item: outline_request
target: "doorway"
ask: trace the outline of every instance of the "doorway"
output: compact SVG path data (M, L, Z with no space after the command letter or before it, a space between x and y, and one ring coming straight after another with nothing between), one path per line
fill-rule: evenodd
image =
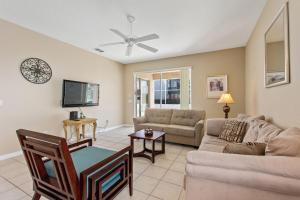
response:
M191 108L191 67L185 67L185 68L166 70L142 72L135 73L135 110L135 116L138 117L144 116L146 108L164 108L183 109L187 109Z
M150 103L149 95L150 91L149 90L150 81L142 78L137 78L136 81L136 112L137 110L136 116L139 117L144 116L144 111L145 113L146 108L149 108L149 101Z

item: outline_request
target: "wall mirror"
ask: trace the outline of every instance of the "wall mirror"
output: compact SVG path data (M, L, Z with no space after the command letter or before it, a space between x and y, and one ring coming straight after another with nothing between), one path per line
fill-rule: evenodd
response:
M265 87L271 87L289 83L290 82L289 71L289 30L288 7L288 3L286 3L280 10L268 29L265 34Z

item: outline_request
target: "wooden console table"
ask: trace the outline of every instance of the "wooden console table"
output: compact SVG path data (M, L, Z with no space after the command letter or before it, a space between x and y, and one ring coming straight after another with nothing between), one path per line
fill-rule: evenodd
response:
M65 137L67 141L67 127L70 126L74 126L76 130L76 134L77 142L80 141L80 128L82 128L82 135L84 139L85 137L85 125L88 124L92 124L93 126L93 137L94 141L96 140L96 136L97 120L96 118L83 118L85 119L73 120L64 120L63 122L63 126L65 134Z

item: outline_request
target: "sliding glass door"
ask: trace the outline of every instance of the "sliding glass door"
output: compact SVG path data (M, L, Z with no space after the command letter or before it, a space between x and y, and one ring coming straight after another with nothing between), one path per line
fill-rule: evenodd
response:
M135 95L136 93L135 110L136 116L143 116L146 108L166 108L183 109L187 109L191 107L191 103L190 99L191 95L191 78L190 74L191 70L189 69L172 70L168 71L154 72L149 72L137 73L136 78L136 87Z
M136 89L137 87L136 94L136 107L137 115L138 117L143 116L144 116L144 113L145 109L149 107L149 80L146 80L141 78L137 78L136 81Z

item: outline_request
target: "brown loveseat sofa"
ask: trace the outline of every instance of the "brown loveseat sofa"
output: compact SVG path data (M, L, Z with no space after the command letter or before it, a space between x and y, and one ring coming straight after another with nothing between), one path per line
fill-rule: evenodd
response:
M146 109L144 117L134 118L133 119L135 131L147 128L151 128L154 130L164 130L166 133L166 141L176 143L190 145L198 147L200 145L203 135L203 129L205 117L205 111L191 110L167 109Z

